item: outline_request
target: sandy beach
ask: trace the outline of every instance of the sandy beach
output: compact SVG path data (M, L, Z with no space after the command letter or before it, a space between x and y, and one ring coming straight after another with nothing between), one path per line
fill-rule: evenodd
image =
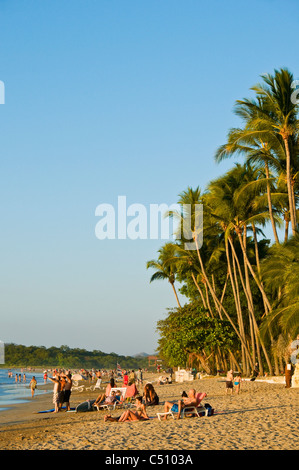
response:
M105 411L97 411L82 413L67 412L38 414L37 411L52 408L52 393L36 396L25 404L16 404L11 409L0 411L0 450L219 450L299 450L299 388L286 389L284 384L243 381L240 394L225 395L225 379L221 377L206 377L192 382L176 383L162 386L154 384L160 398L160 406L147 408L151 420L143 422L128 422L122 423L104 422ZM178 400L183 390L194 388L199 392L207 392L205 401L214 407L214 415L209 417L195 417L176 420L158 421L156 413L164 409L164 400ZM72 408L86 399L92 399L99 395L97 391L88 391L81 393L73 390L71 398ZM111 415L120 416L121 410L114 410ZM158 377L153 375L144 379L154 381ZM47 384L46 388L52 391L52 384Z

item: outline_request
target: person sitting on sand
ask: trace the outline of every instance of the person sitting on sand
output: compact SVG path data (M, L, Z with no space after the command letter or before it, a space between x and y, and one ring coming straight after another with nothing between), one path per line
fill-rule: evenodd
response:
M117 417L112 417L111 415L107 415L104 417L104 421L113 421L117 422L134 421L142 421L149 420L149 417L146 412L146 408L144 404L142 402L142 398L143 397L140 396L136 397L136 402L135 404L137 409L134 411L130 409L129 409L123 412L121 416Z
M151 383L147 383L144 388L144 392L143 396L144 400L146 406L151 406L160 404L159 403L159 398L152 384Z
M174 403L166 401L164 405L164 412L166 413L170 411L170 410L173 412L178 413L177 419L180 419L180 416L182 409L188 406L197 406L197 402L196 393L195 389L190 389L188 395L188 397L182 397L182 399L178 401L179 402L174 404ZM164 419L168 418L165 414Z

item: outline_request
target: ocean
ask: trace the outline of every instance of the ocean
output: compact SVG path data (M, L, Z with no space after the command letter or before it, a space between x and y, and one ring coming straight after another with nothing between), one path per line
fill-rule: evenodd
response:
M43 373L18 369L0 369L0 411L9 408L11 404L24 403L31 399L31 391L29 385L31 378L35 376L37 383L37 388L35 391L35 395L44 394L49 392L38 387L39 385L44 384ZM21 382L15 382L15 377L17 373L17 375L21 374ZM24 371L26 376L26 382L23 382L23 377ZM12 373L12 377L7 376L9 371L13 372Z

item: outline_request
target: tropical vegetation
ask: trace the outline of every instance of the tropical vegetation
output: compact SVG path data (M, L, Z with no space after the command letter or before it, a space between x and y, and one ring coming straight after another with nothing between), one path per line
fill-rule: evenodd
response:
M157 259L147 262L147 268L155 270L150 281L168 279L176 298L177 308L168 311L166 318L158 322L157 329L160 335L158 346L159 355L171 366L195 365L209 372L233 368L249 376L257 362L261 373L279 374L290 357L291 351L290 346L299 333L299 244L297 207L299 192L299 104L292 99L294 78L289 70L281 69L262 76L262 82L252 87L253 99L236 100L234 111L241 121L240 127L228 130L226 141L215 152L216 163L232 157L239 158L229 171L207 184L205 189L189 187L179 195L178 204L181 209L178 213L169 212L166 217L175 217L181 222L174 242L169 242L160 248ZM186 242L182 228L187 218L191 223L193 250ZM196 222L196 209L200 204L203 211L203 222L200 227ZM183 307L178 293L188 299ZM265 236L265 230L271 230L271 235ZM175 289L176 280L180 287Z
M65 345L58 347L53 346L48 348L41 346L31 346L19 345L12 343L7 343L5 346L5 364L2 366L6 368L19 367L35 367L58 368L85 369L116 369L118 363L122 368L135 369L148 366L148 361L147 357L141 357L122 356L112 352L108 354L98 350L89 351L79 348L71 348Z

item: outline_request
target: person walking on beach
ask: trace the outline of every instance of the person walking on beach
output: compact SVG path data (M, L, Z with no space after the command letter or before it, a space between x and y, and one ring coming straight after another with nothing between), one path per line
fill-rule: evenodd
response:
M35 391L35 390L37 386L37 382L35 378L35 376L33 376L31 380L29 386L30 384L31 391L31 395L33 399Z
M232 369L228 371L226 378L226 394L230 391L232 395L233 389L233 371Z

